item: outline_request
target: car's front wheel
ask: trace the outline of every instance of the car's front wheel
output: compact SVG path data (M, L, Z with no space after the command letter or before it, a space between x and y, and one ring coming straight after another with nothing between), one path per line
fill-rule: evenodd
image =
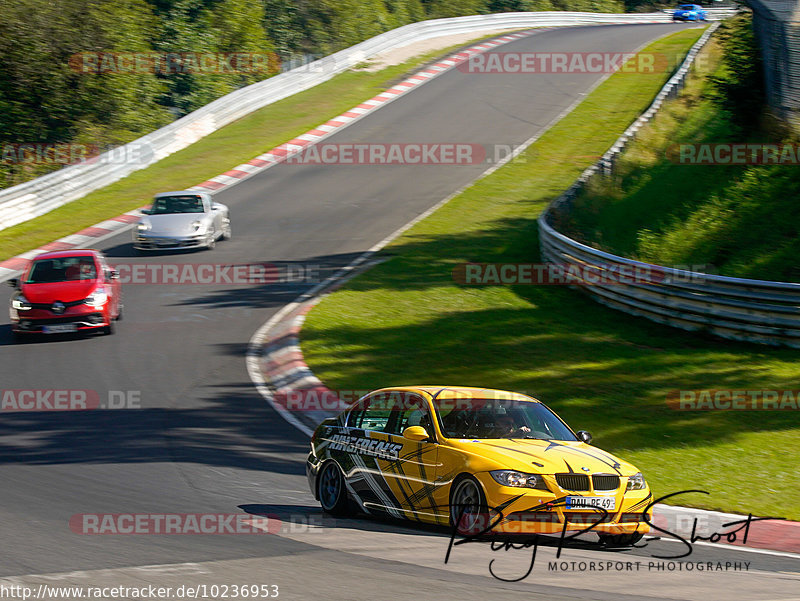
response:
M349 514L350 505L347 495L344 477L338 465L333 461L329 461L323 467L320 473L318 483L318 490L320 502L324 511L335 516L343 516Z
M212 250L214 249L216 245L217 237L216 231L212 231L209 236L206 246L207 250Z
M488 510L485 496L481 487L477 480L471 476L464 476L454 483L450 496L450 526L457 526L457 531L462 534L475 534L486 529L488 525Z
M598 533L600 543L607 547L629 547L633 545L643 538L644 533L636 533L615 535L609 534Z
M230 219L228 216L224 221L222 231L222 240L230 240L232 236L232 231L231 226Z

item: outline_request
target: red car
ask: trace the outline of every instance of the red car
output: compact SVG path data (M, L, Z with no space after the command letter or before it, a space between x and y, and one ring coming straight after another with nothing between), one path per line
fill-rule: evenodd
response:
M35 257L23 272L21 278L8 282L17 290L11 298L10 313L12 332L15 338L27 333L57 334L101 329L106 334L113 334L113 322L122 317L121 289L118 272L110 268L104 256L100 251L92 249L76 249L65 251L46 252Z

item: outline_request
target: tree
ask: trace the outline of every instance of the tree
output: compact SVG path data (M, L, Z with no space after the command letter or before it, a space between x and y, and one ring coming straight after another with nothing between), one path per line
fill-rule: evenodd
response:
M0 143L61 143L76 142L99 147L126 142L169 122L169 114L154 102L162 86L152 73L134 73L112 68L103 73L83 72L84 62L101 53L127 51L147 51L155 22L149 7L143 0L118 0L114 2L99 2L91 0L19 0L0 3L0 22L4 28L0 40ZM5 166L3 185L12 185L21 179L38 175L59 165L22 166L13 164Z
M275 50L265 35L263 5L247 0L151 0L161 23L153 44L154 50L167 55L186 55L186 60L171 63L159 76L167 85L166 93L159 98L160 104L176 108L182 114L190 112L244 85L264 79L277 72L277 60L262 60ZM245 60L229 68L219 61L221 53L252 53L260 63L267 66L267 70L254 69L252 64ZM193 56L205 60L208 67L190 62Z

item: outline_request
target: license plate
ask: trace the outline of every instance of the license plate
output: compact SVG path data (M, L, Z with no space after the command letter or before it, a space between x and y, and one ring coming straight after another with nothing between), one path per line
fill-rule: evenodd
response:
M566 509L570 509L601 508L610 511L615 510L615 497L594 497L572 496L566 496Z
M64 333L77 332L77 324L61 324L45 325L42 329L43 333L47 334Z

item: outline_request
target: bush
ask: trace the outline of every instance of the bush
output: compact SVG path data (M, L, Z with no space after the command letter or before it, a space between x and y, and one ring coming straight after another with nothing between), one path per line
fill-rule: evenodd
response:
M714 91L712 98L722 109L728 113L733 124L742 132L752 131L759 123L759 117L764 111L765 96L762 60L755 39L751 15L743 14L727 21L719 28L718 35L724 51L722 74L711 78Z

